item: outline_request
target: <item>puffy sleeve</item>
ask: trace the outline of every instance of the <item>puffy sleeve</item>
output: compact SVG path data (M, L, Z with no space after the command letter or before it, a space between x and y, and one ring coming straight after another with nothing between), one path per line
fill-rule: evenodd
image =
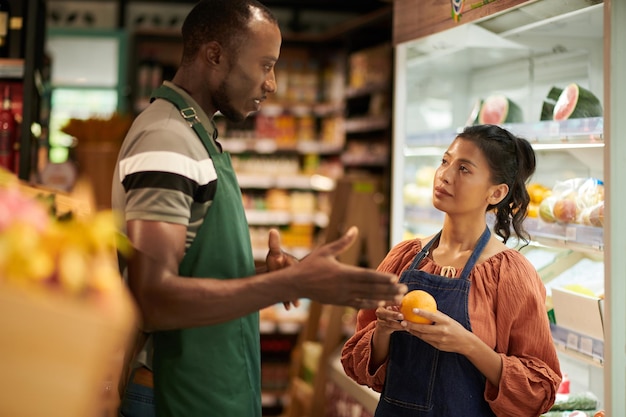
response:
M492 264L498 277L497 295L495 301L496 351L501 354L503 365L501 380L497 387L487 383L485 391L485 397L494 412L498 415L538 416L547 411L555 401L557 389L561 381L561 371L555 347L552 338L545 306L546 289L535 269L525 257L517 251L510 250L504 252L500 263Z
M341 353L341 362L347 375L359 384L368 386L377 392L381 392L385 381L387 363L382 364L378 369L370 369L371 347L371 340L376 322L375 310L358 310L355 332L345 343ZM376 270L393 273L398 275L409 267L414 257L422 247L418 239L401 242L392 249Z

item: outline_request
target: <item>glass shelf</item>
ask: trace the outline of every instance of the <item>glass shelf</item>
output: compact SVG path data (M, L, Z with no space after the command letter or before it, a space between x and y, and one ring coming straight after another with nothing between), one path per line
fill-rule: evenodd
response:
M561 121L544 121L532 123L515 123L500 125L518 136L523 137L531 142L535 148L544 149L554 148L559 149L570 147L604 147L603 131L604 127L603 117L593 117L595 118L573 119ZM411 135L406 138L406 147L410 148L426 146L446 146L450 144L457 134L461 132L462 128L420 133Z

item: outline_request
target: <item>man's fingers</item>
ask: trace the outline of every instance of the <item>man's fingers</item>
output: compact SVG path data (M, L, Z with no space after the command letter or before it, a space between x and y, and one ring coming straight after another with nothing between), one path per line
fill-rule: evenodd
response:
M280 244L280 237L279 232L275 229L270 229L269 233L268 242L269 251L269 255L272 255L277 256L282 254L282 250Z
M380 301L376 300L366 299L355 299L348 305L356 309L375 309L379 307L380 305Z
M405 284L401 284L397 282L397 277L390 274L384 274L372 271L367 271L363 276L363 280L357 283L357 287L355 288L353 293L355 298L366 300L376 300L381 302L385 305L399 305L408 288Z
M358 234L358 228L355 226L351 226L344 235L330 243L324 245L323 250L325 255L336 256L340 254L349 248L356 241Z

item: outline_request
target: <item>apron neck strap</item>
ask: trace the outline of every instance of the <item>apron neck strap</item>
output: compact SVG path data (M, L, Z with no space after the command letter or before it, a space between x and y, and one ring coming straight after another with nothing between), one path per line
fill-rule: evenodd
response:
M418 266L422 259L423 259L427 256L428 256L430 249L433 245L439 238L441 234L440 230L422 249L416 256L413 261L409 269L417 269Z
M468 279L470 272L476 263L479 257L482 253L489 240L491 236L491 232L487 226L478 241L470 257L463 268L460 277L462 279Z
M208 132L198 117L195 109L180 94L170 87L166 85L162 85L153 91L150 100L151 102L158 98L166 99L176 106L183 118L187 123L196 133L201 140L211 157L214 153L219 152L214 141L217 136L217 131L216 129L211 137Z
M459 279L467 279L470 272L481 254L490 238L491 232L487 226L478 241L470 257L463 268ZM442 231L439 231L422 249L415 257L409 269L416 269L423 258L427 256L434 243L437 242L441 235Z

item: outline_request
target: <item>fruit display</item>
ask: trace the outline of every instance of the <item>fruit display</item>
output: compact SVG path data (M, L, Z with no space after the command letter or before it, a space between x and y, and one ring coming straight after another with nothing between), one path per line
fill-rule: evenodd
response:
M556 87L552 87L543 102L542 109L540 117L540 120L544 121L545 120L553 120L554 110L555 105L557 102L563 90L564 89L554 86Z
M528 217L535 218L539 217L539 209L542 202L548 197L552 194L552 190L548 187L542 184L538 183L531 183L527 185L527 191L530 197L530 202L528 208Z
M593 178L574 178L567 180L557 182L551 191L550 195L546 196L539 204L538 215L544 221L550 223L573 224L580 224L589 226L602 227L604 224L604 186L601 180Z
M81 218L69 216L62 218L56 217L50 196L40 199L32 198L21 191L17 183L5 183L0 189L0 282L36 288L43 288L58 291L75 296L102 295L123 285L115 256L117 246L130 249L130 246L117 231L115 214L111 211L98 212L89 218Z
M406 320L413 323L424 324L431 324L431 321L417 314L413 313L413 309L416 308L427 311L433 312L437 311L437 303L433 296L427 292L422 290L414 290L408 292L401 301L400 310Z
M434 166L429 165L425 165L416 171L414 182L407 182L403 188L403 196L406 204L422 207L430 207L432 203L432 192L434 177L436 169Z
M602 105L599 99L590 91L575 83L572 83L564 88L554 106L553 113L553 120L559 121L571 119L595 117L599 117L603 115Z
M138 326L138 313L131 296L119 273L115 249L130 255L130 243L118 234L115 215L112 211L82 212L83 200L77 201L72 211L61 210L71 197L25 184L6 172L0 171L0 332L10 338L10 343L0 344L0 415L44 415L52 417L93 415L94 411L107 409L114 410L118 407L117 385L122 373L124 357Z
M492 124L515 123L523 122L524 119L522 110L520 106L505 96L501 95L493 95L486 98L482 103L478 117L478 124Z
M466 126L479 124L479 116L483 103L483 99L479 99L474 102L474 103L471 108L468 118L465 124Z

